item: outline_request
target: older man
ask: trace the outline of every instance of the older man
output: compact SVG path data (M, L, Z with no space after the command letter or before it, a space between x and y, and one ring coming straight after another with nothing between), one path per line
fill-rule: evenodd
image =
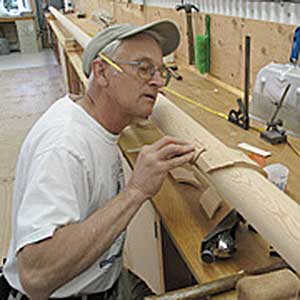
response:
M89 78L89 84L86 95L76 103L67 96L57 101L41 118L34 126L23 144L18 162L13 203L13 233L8 256L4 269L4 275L12 290L8 299L21 299L42 300L50 298L89 299L143 299L141 284L133 275L123 270L122 255L126 227L143 203L158 192L168 171L191 160L194 154L194 146L171 137L165 137L151 145L143 147L128 184L124 186L122 168L117 141L122 130L136 118L148 118L151 114L158 93L164 84L166 71L163 66L162 57L176 49L179 42L179 33L175 23L165 20L139 27L129 24L115 25L102 31L90 42L83 55L83 70Z

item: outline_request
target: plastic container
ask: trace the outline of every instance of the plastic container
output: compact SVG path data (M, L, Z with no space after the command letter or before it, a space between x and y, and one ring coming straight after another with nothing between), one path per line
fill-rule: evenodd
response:
M285 191L287 186L288 179L289 169L283 165L279 163L275 163L277 164L273 164L269 165L266 167L264 169L268 175L268 179L280 189L280 190Z

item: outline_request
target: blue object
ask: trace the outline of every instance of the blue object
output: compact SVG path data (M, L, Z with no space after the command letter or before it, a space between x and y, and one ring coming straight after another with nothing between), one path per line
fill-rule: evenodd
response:
M297 27L295 31L293 39L293 43L291 52L290 57L290 62L294 64L298 63L297 62L300 48L300 27Z

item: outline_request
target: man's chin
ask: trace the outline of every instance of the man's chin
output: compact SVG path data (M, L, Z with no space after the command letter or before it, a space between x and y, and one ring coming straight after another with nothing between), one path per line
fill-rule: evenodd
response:
M144 122L150 119L150 115L148 116L144 116L144 117L142 116L134 117L131 122L131 124L137 124L143 122Z

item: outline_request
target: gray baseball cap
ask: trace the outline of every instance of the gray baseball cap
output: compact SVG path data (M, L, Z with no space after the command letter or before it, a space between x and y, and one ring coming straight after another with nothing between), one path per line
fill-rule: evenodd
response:
M91 71L91 62L97 58L98 53L107 46L111 43L117 40L125 39L136 35L142 33L147 33L151 35L159 44L162 50L163 56L167 55L174 51L178 47L180 40L180 34L176 23L167 19L162 20L147 24L143 26L139 26L131 24L116 24L108 27L103 30L96 35L88 44L83 53L83 58L82 62L83 66L83 70L86 76L89 76Z

